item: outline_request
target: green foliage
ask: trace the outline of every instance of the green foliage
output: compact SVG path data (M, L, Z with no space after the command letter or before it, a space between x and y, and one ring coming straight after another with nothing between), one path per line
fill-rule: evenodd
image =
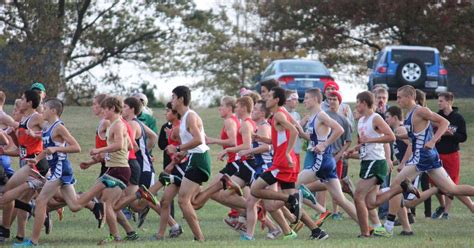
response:
M180 39L176 34L182 17L193 12L195 7L192 2L180 0L172 1L135 1L117 0L104 2L87 0L75 1L58 0L60 1L15 1L4 4L0 10L1 33L7 42L6 49L10 52L5 60L9 61L7 71L9 72L3 80L7 82L18 82L25 89L32 80L45 82L49 96L53 96L62 91L66 92L69 99L78 104L85 102L100 88L107 84L112 85L114 89L124 89L117 72L108 73L102 78L98 78L89 71L99 65L106 68L124 61L133 61L139 63L154 61L156 67L165 70L175 57L169 56Z

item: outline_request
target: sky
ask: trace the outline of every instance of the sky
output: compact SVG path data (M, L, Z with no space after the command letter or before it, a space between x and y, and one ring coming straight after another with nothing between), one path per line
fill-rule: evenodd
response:
M107 70L120 71L120 76L127 87L133 83L137 83L147 81L157 86L157 91L155 91L155 96L159 99L164 99L169 100L171 97L171 92L174 87L181 85L190 85L197 82L203 78L197 77L175 76L174 77L164 78L160 73L147 71L142 69L136 64L128 62L121 63L123 64L113 66ZM360 92L366 89L358 84L354 84L354 81L359 81L363 80L367 81L367 77L354 78L349 71L343 69L337 72L332 71L333 76L340 87L340 91L344 102L355 102L356 95ZM198 9L207 10L213 8L217 8L218 5L231 3L230 1L214 0L194 0ZM201 89L197 91L193 91L193 101L195 105L208 105L213 98L213 96L209 97L209 92L204 93ZM103 75L107 71L102 67L98 66L90 71L100 79L99 75ZM111 89L102 86L102 88L97 89L101 92L105 92ZM331 67L327 69L331 71Z

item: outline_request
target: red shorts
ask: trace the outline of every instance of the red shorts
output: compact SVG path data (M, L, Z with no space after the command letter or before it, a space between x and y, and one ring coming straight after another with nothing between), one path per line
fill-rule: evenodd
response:
M341 159L342 160L338 160L336 163L336 173L338 178L340 179L342 178L343 168L343 160Z
M295 170L291 171L287 169L289 168L282 169L275 166L273 166L266 170L271 172L273 176L274 177L280 181L281 181L289 183L296 183L298 178L299 170L299 166L294 166L296 167Z
M457 185L459 184L460 176L460 156L459 151L457 151L452 153L446 154L439 154L441 160L443 165L443 167L446 171L455 184Z

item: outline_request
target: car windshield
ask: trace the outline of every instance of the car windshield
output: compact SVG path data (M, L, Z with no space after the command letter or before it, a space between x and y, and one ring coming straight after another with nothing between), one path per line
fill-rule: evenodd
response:
M433 51L426 51L406 50L392 50L392 63L399 63L403 60L409 58L415 58L421 60L423 63L431 65L435 63L434 62L435 55Z
M302 73L328 74L325 68L321 63L315 62L282 62L280 65L280 72Z

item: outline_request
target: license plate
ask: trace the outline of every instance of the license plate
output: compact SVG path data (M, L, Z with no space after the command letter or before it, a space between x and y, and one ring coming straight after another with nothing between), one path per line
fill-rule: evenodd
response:
M304 81L303 83L303 87L312 88L313 86L313 81Z
M438 82L436 81L426 81L425 83L425 87L434 88L438 87Z

